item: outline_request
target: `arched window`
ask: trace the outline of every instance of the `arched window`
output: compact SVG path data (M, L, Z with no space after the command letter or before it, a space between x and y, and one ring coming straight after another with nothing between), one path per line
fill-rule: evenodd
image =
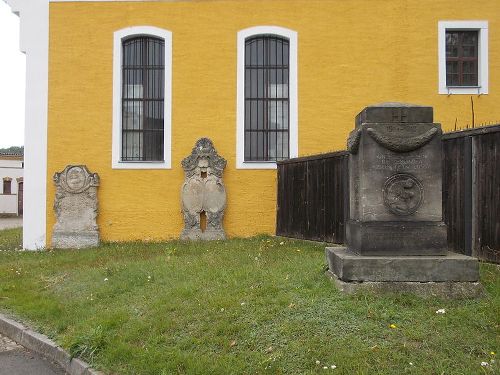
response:
M114 110L113 133L113 168L137 169L142 168L170 168L170 157L171 71L171 34L167 31L151 27L134 27L115 32L114 73Z
M122 138L121 161L163 161L164 115L164 40L152 37L141 36L127 39L122 42L123 53L122 58L123 81L122 90Z
M238 119L237 164L239 168L276 168L275 162L297 156L297 128L296 63L296 33L286 29L275 27L257 27L241 31L238 35Z

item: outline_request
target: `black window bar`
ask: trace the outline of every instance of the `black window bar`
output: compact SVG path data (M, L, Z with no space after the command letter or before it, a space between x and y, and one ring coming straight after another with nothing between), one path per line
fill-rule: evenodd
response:
M121 161L164 161L164 62L164 40L152 37L141 36L127 39L122 44L123 55L122 64L122 145Z
M288 39L273 35L258 35L246 39L245 44L245 124L244 128L245 136L244 157L245 161L279 161L289 158L289 119L290 115L289 100L289 43Z

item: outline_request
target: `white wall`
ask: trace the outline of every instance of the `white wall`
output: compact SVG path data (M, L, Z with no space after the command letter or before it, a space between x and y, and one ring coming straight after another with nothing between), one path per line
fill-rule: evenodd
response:
M17 179L23 176L22 161L16 160L0 160L0 182L2 185L0 185L0 214L13 214L17 215L18 211L18 187L19 185ZM8 177L12 179L11 184L11 195L6 195L2 194L3 192L3 178Z
M38 250L46 247L46 212L47 134L48 82L48 62L49 0L6 0L7 4L11 6L12 11L20 16L20 50L26 54L26 94L24 158L25 164L25 180L24 199L23 222L23 248L29 250Z

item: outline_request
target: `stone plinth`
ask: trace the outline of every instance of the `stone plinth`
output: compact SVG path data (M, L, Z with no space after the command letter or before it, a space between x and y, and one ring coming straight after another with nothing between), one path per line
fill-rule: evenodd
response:
M443 256L360 256L350 251L345 247L326 248L326 259L330 270L342 280L346 281L367 282L384 282L388 281L399 282L451 282L455 281L468 282L477 282L479 278L478 261L474 258L460 254L449 252Z
M225 239L225 234L222 224L226 202L226 193L224 184L222 178L223 171L226 166L226 160L218 155L211 140L207 138L201 138L196 143L190 155L182 161L182 166L185 172L185 180L181 189L181 198L182 210L184 221L184 228L180 236L181 240L210 240ZM202 214L206 217L206 229L202 228L201 223Z
M96 220L98 212L97 189L99 185L99 176L95 173L90 173L85 165L68 165L63 171L54 175L53 179L56 185L56 193L54 205L54 209L56 216L56 222L53 229L52 244L53 248L79 248L97 246L99 245L99 232Z
M447 245L447 230L442 218L442 198L441 133L440 124L433 123L433 108L397 103L385 103L365 108L356 118L355 128L348 138L349 159L350 215L346 228L347 247L326 249L328 273L340 290L350 293L362 289L377 291L408 292L454 297L461 296L479 296L482 292L477 259L448 252Z

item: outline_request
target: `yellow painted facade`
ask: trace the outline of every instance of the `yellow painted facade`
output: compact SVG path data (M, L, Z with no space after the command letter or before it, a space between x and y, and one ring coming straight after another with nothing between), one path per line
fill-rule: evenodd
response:
M476 123L500 120L500 3L489 0L466 1L434 0L352 0L246 0L213 1L89 2L54 2L50 5L49 99L47 182L47 231L49 240L55 219L52 207L55 191L51 176L69 164L86 164L90 170L100 174L99 202L100 210L98 220L103 240L159 239L176 238L182 230L183 222L180 210L180 189L184 176L180 163L190 152L196 140L203 136L211 137L217 150L228 162L224 175L228 198L224 226L228 236L248 236L259 233L275 233L276 170L236 170L236 85L237 31L253 26L276 25L296 31L298 36L298 119L300 156L344 149L347 135L353 128L355 115L367 105L389 100L434 106L435 122L441 122L446 131L471 122L471 96L474 102ZM126 27L148 25L172 31L172 170L117 170L111 168L113 61L113 32ZM439 20L487 20L489 24L489 95L438 95L438 24Z

